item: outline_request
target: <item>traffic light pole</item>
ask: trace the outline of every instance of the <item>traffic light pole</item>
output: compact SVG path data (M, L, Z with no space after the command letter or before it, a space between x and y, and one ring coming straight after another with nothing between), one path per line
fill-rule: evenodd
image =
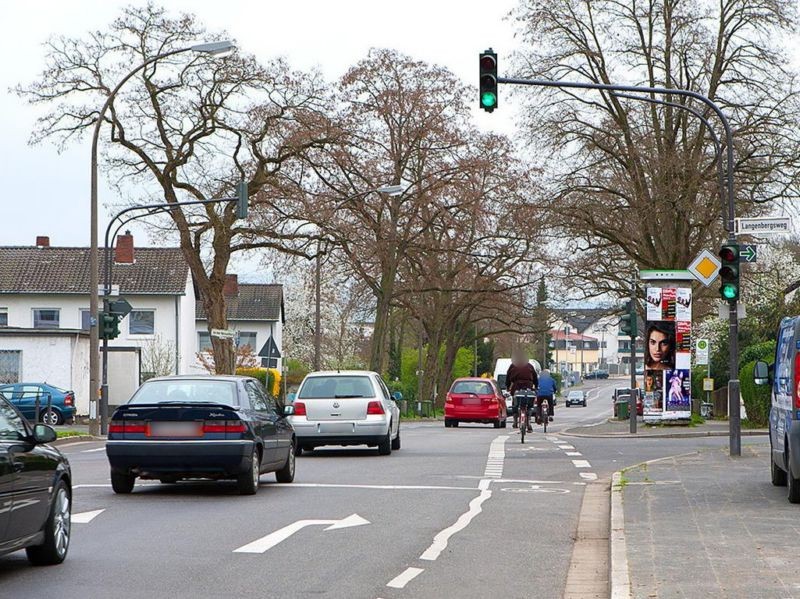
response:
M237 202L237 217L246 218L246 201L247 187L242 181L237 188L238 193L237 197L181 202L131 206L117 213L108 223L105 234L103 253L104 258L103 297L103 314L109 314L109 298L111 294L113 261L111 254L110 240L112 227L116 221L120 221L115 231L115 235L123 225L134 220L162 212L166 212L178 206L203 205L227 202ZM99 414L100 418L100 432L103 436L108 434L108 351L109 339L107 335L103 334L102 343L101 360L102 358ZM120 217L137 210L148 210L143 214L131 216L123 221ZM98 331L102 328L98 321Z
M717 115L725 131L727 183L727 223L728 241L735 243L736 239L735 228L735 213L733 135L729 121L719 106L710 99L700 93L685 89L563 81L497 77L497 83L541 87L572 89L587 89L612 92L626 92L673 96L680 96L692 98L704 104ZM730 378L728 386L729 408L729 452L731 456L741 456L740 391L738 376L738 302L735 298L729 302Z
M630 379L630 388L631 392L629 396L629 431L632 435L637 433L637 422L636 395L638 392L636 385L636 347L635 347L638 330L636 303L636 283L632 282L631 286L630 313L631 322L630 349L630 362L631 366Z

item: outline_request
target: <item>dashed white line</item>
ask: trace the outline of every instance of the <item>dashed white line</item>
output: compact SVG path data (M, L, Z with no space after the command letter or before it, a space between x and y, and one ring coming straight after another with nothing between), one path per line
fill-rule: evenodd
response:
M590 468L591 466L588 460L572 460L572 462L576 468Z
M88 512L75 513L71 515L71 522L74 523L83 524L91 522L93 519L106 510L104 509L98 509L100 510L86 511Z
M574 446L567 444L558 444L558 446L560 449L567 450L573 450L575 449Z
M505 449L505 443L509 435L501 435L494 439L491 444L485 468L484 477L490 477L494 478L502 476L504 467Z
M579 452L575 451L567 451L564 453L568 456L574 457L578 456L582 456L583 455Z
M390 581L386 586L399 589L403 588L412 580L417 576L425 570L425 569L409 567L402 573Z
M589 472L580 472L579 474L581 478L585 479L586 480L597 480L597 474Z
M82 450L81 453L87 453L96 452L105 451L105 446L102 447L92 449L84 450Z

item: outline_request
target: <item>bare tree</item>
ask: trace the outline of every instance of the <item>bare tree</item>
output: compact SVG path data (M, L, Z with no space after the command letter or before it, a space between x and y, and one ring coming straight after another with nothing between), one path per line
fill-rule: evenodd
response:
M604 83L617 83L689 89L704 94L722 106L735 127L737 210L739 216L766 210L775 202L797 198L800 139L796 125L798 102L794 74L781 45L796 26L796 8L790 0L632 0L543 0L520 3L514 14L526 45L516 58L516 72L525 76ZM546 185L551 192L548 216L560 241L550 246L563 274L580 287L587 281L595 293L615 292L623 296L635 268L685 268L696 253L722 236L713 147L704 126L692 114L680 109L624 100L610 93L528 88L523 92L529 100L525 125L531 149L537 152L547 171ZM713 121L711 110L677 95L665 95L659 99L694 107Z
M157 334L154 338L147 340L142 347L142 361L141 365L142 371L153 376L163 376L175 373L176 363L176 348L174 342L164 338L161 334Z
M263 64L240 52L221 60L201 54L182 54L150 64L116 96L107 115L109 138L104 149L105 167L119 187L172 204L185 200L206 200L233 195L235 181L245 179L257 212L249 223L237 222L233 204L209 205L194 210L176 206L168 213L196 285L211 328L227 328L223 290L226 271L232 253L266 246L294 252L304 239L282 215L281 173L308 148L324 144L329 136L324 115L326 87L319 78L291 70L282 59ZM62 146L92 129L99 109L121 77L134 65L165 51L187 47L198 40L221 39L221 34L209 34L192 15L169 16L164 9L149 4L125 9L106 32L94 32L81 39L53 38L47 42L47 66L37 80L15 90L32 103L49 106L52 110L39 120L31 142L53 139ZM217 372L228 372L233 362L233 345L229 339L211 338Z

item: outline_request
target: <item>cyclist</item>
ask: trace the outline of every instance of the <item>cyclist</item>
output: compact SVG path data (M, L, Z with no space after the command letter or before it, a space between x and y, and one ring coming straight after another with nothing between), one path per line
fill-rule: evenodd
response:
M512 363L507 372L506 377L506 387L513 396L514 421L513 426L515 429L518 425L518 417L519 413L517 392L524 391L531 391L536 389L538 385L538 376L532 364L531 365L524 350L516 350L512 358ZM532 427L528 418L527 432L532 432Z
M554 409L554 398L558 390L557 382L550 374L549 369L544 369L539 380L537 402L537 415L536 420L537 424L541 424L541 405L544 399L548 399L549 411L549 421L553 421Z

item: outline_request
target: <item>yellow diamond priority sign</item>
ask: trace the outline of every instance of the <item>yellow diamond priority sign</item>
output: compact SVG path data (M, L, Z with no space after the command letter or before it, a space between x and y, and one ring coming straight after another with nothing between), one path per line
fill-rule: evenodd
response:
M707 287L716 279L721 265L719 258L708 250L704 250L699 253L688 267L688 271L694 275L697 280Z

